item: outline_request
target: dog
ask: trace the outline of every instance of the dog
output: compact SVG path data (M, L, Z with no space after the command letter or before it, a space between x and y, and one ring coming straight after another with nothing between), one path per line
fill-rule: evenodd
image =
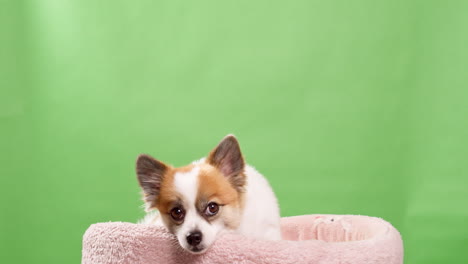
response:
M149 224L164 225L170 232L176 236L181 247L193 254L200 254L205 252L223 231L232 231L253 238L271 240L281 240L279 207L275 195L267 180L252 167L245 163L236 137L228 134L206 157L194 162L187 166L176 168L159 161L148 155L144 154L138 156L136 163L136 170L137 178L143 194L143 199L148 213L140 223Z

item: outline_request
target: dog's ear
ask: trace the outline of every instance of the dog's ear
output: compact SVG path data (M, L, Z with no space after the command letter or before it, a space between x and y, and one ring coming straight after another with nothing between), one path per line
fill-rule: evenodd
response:
M155 201L159 194L163 178L168 169L168 166L161 162L146 154L143 154L138 156L136 163L136 170L137 178L141 187L143 191L145 201L147 210L155 206Z
M227 177L236 189L242 189L245 184L244 164L244 160L242 156L239 144L237 140L234 135L228 135L209 153L207 160L208 163L217 168Z

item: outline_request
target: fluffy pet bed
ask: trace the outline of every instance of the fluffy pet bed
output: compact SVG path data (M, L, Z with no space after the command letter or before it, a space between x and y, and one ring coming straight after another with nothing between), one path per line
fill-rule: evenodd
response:
M83 239L82 260L83 264L94 263L195 263L288 263L355 264L403 264L403 245L399 232L389 223L379 218L363 216L343 215L306 215L281 218L283 241L268 241L252 239L231 233L222 234L206 253L199 255L193 255L181 249L175 238L162 227L118 222L100 223L91 225L86 232Z

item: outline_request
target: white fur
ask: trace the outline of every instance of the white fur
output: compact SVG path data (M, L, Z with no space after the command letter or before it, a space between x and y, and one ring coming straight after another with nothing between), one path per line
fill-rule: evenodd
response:
M195 208L194 205L196 201L197 190L198 186L198 176L200 168L195 166L191 171L183 173L176 173L174 176L174 183L175 189L184 197L183 201L187 203L187 205L192 206Z
M186 212L185 218L183 224L179 226L176 235L179 242L182 247L189 249L190 247L187 242L186 238L192 231L198 230L202 232L203 238L200 246L206 250L214 241L218 233L223 227L217 223L210 224L201 216L197 212L195 205L198 186L198 177L200 168L196 165L190 172L182 173L176 173L174 177L174 184L175 188L183 197L183 202ZM202 251L198 253L204 252Z
M151 210L146 214L144 218L138 221L138 224L142 224L157 225L163 225L162 219L160 216L159 212L156 210Z
M240 233L247 236L260 239L275 240L281 239L279 207L274 193L267 180L257 171L251 166L247 165L245 168L245 173L247 177L246 197L244 210L238 231Z

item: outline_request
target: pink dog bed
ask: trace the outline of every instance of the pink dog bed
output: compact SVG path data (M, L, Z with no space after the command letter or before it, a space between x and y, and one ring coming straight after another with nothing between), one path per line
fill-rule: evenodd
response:
M140 263L144 264L163 263L263 263L271 264L275 263L370 264L403 264L403 245L399 232L389 223L379 218L364 216L342 215L305 215L303 216L286 217L281 220L283 240L279 241L269 241L252 239L231 233L222 234L206 253L199 255L193 255L181 249L175 238L162 227L118 222L100 223L91 225L86 232L83 239L82 263Z

